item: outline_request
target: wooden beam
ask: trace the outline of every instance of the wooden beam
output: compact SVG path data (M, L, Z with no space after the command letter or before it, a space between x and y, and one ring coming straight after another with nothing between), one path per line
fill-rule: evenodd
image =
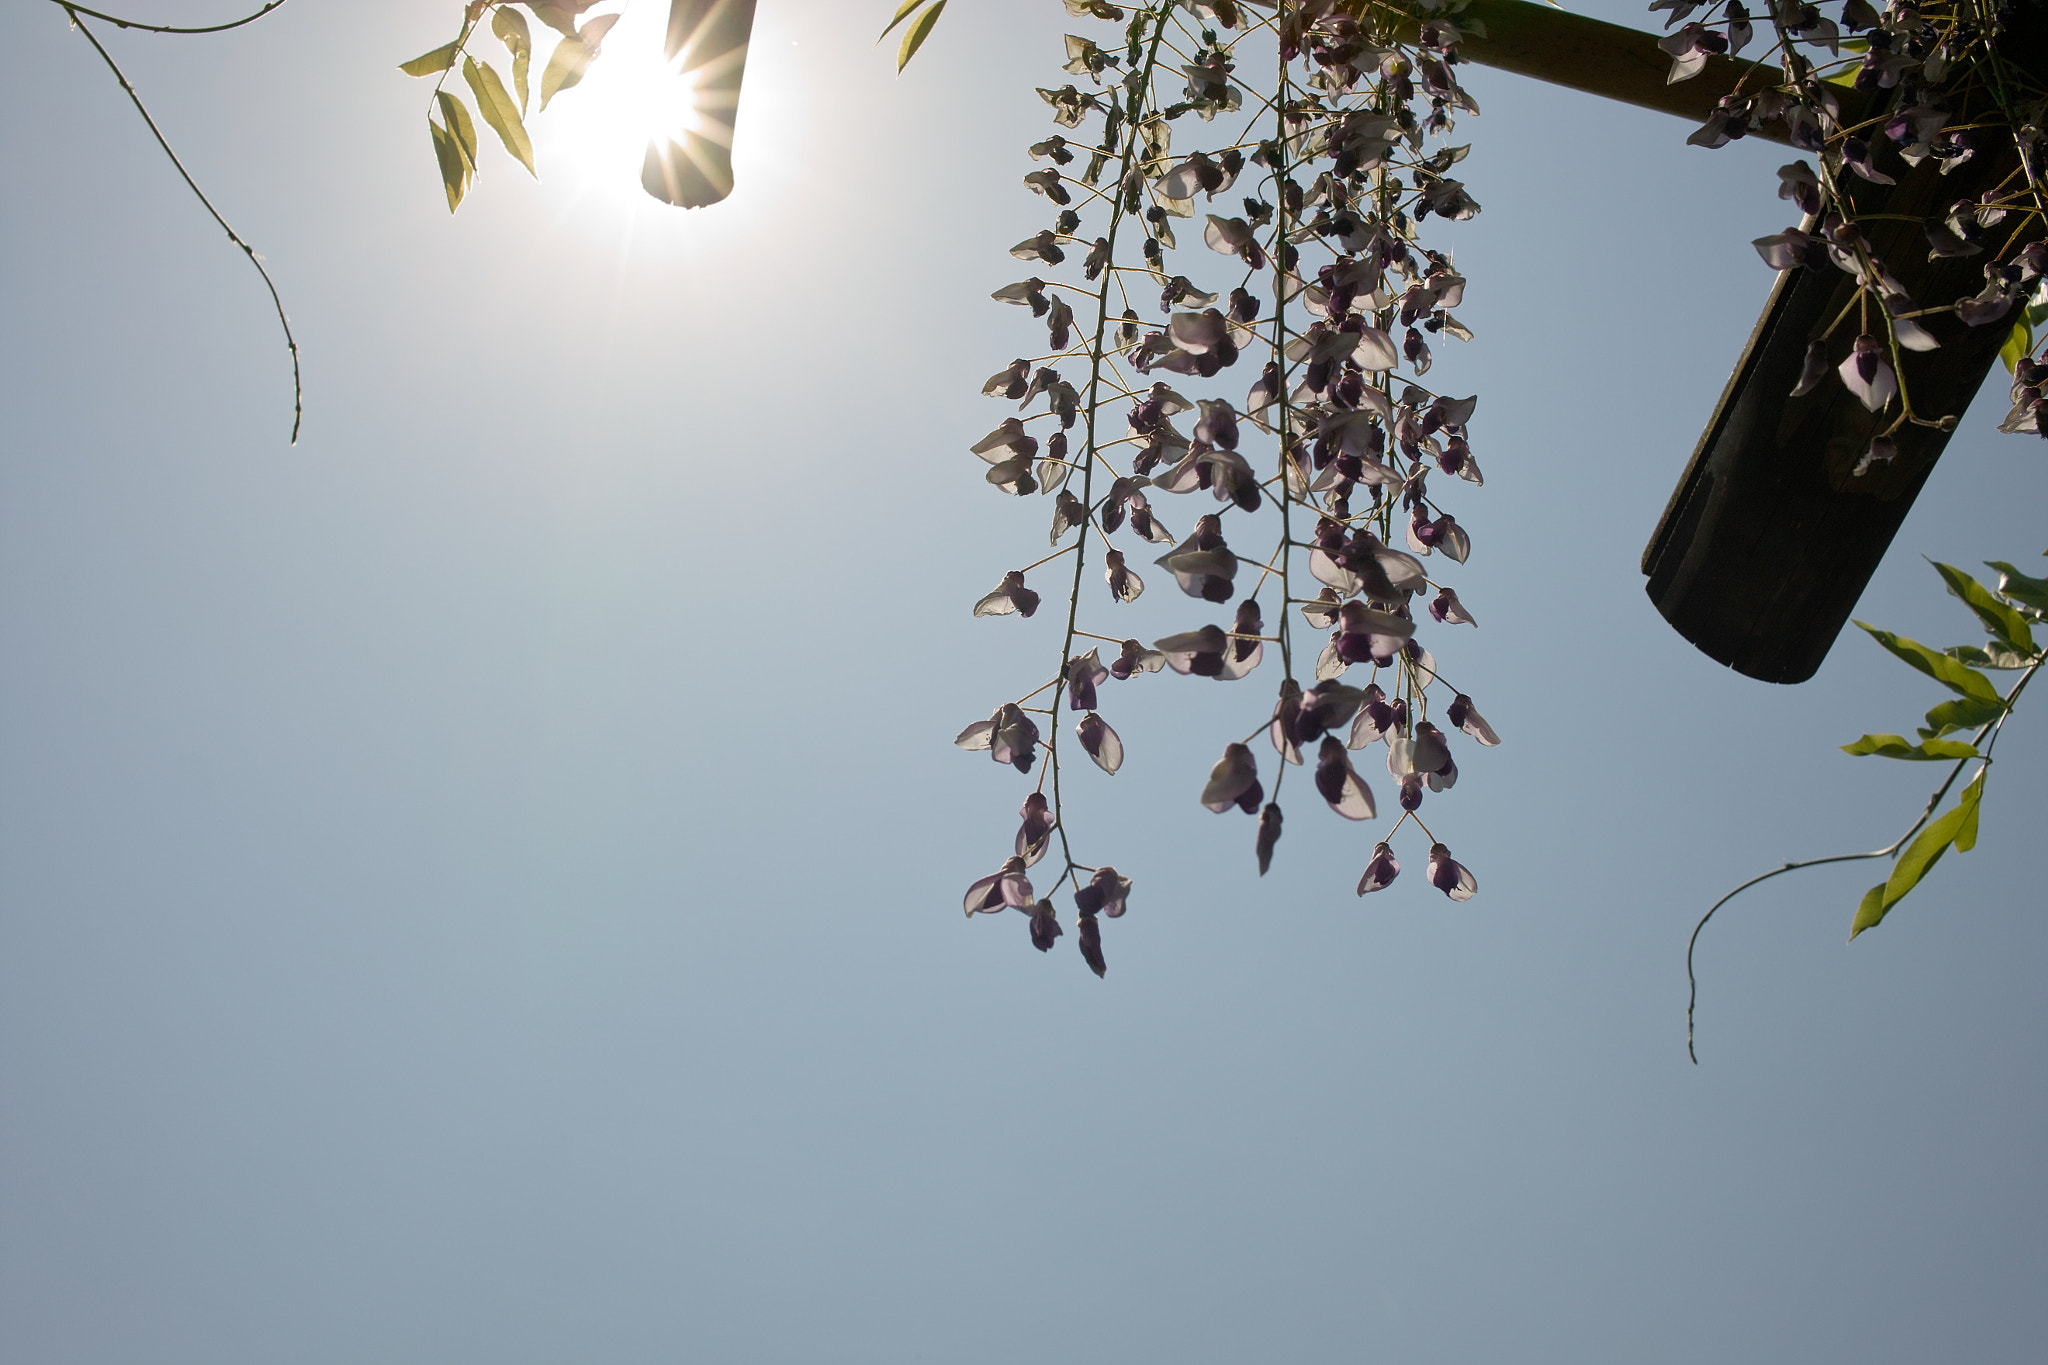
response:
M1674 85L1667 82L1673 59L1658 47L1658 35L1594 19L1527 0L1474 0L1451 20L1462 25L1477 19L1486 34L1468 33L1460 44L1460 56L1467 61L1703 124L1722 96L1732 91L1745 74L1756 72L1747 87L1751 92L1776 86L1783 78L1776 68L1725 56L1711 57L1700 75ZM1749 135L1781 143L1787 141L1782 124L1772 124ZM1416 30L1411 24L1404 36L1412 38Z

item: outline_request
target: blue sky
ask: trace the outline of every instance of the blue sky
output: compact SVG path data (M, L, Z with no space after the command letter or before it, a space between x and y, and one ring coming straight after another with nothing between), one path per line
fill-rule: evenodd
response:
M1255 1360L1851 1362L2032 1358L2048 1326L2038 968L2048 947L2028 830L2048 793L2043 732L2023 713L2002 742L1976 853L1949 859L1885 926L1843 947L1863 869L1782 878L1724 912L1702 945L1702 1063L1684 1058L1684 935L1722 889L1783 859L1887 843L1925 800L1923 771L1840 755L1836 744L1917 719L1934 685L1846 637L1812 684L1778 689L1721 670L1669 632L1642 593L1636 558L1771 284L1748 239L1785 227L1772 146L1686 149L1684 124L1478 70L1468 182L1486 211L1452 234L1477 339L1440 365L1481 403L1472 428L1489 482L1456 508L1475 539L1456 674L1504 736L1440 803L1481 895L1455 907L1411 877L1366 902L1350 894L1372 837L1302 813L1262 881L1247 820L1198 808L1199 780L1256 701L1170 678L1115 720L1133 757L1115 778L1079 783L1093 840L1138 883L1097 982L1071 952L1031 953L1018 917L962 923L960 891L1002 855L1025 787L949 744L1057 649L1048 621L972 621L971 602L1042 545L1044 515L993 494L966 448L1000 416L978 387L1025 344L1022 313L986 302L1044 208L1018 184L1061 61L1062 8L958 2L904 78L873 42L882 7L763 0L729 203L685 216L593 180L536 125L540 183L492 149L463 212L448 218L404 59L446 40L455 6L297 3L220 39L106 38L214 200L272 266L306 353L307 432L290 450L288 376L260 285L176 181L108 77L52 5L11 6L0 27L0 943L0 1355L42 1362ZM1989 403L1969 414L1857 613L1945 645L1968 625L1920 558L2028 560L2042 550L2039 443L1996 436Z

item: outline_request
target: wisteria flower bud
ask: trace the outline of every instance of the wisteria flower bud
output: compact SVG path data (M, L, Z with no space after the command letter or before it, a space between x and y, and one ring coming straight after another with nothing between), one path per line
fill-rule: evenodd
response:
M1092 915L1083 915L1078 924L1078 940L1081 953L1091 970L1100 978L1106 977L1106 961L1103 954L1099 918Z
M1270 866L1272 855L1281 836L1282 828L1282 812L1278 804L1266 804L1260 814L1255 843L1255 850L1260 876L1265 875Z
M1054 904L1049 899L1035 906L1029 918L1030 939L1034 947L1043 952L1049 951L1063 932L1058 921Z
M1026 866L1032 866L1042 859L1047 849L1054 822L1045 796L1038 791L1029 795L1020 811L1022 822L1015 841L1016 854L1023 859Z

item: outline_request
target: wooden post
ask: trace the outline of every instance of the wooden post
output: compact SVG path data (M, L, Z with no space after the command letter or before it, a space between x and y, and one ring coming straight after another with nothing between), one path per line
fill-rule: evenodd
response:
M701 128L686 133L680 142L670 139L649 143L643 163L642 184L649 194L669 204L686 208L707 206L725 199L733 187L731 143L755 12L755 0L672 0L666 39L666 55L672 60L687 51L685 75L693 75Z

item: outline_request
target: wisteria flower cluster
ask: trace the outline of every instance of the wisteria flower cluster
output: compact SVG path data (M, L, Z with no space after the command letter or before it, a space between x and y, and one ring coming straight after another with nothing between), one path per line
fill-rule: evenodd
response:
M1035 272L992 296L1029 313L1038 351L995 370L983 393L1016 409L970 447L997 492L1050 505L1050 554L1007 574L973 606L976 616L1034 617L1054 575L1066 590L1053 675L964 728L955 743L1033 779L1010 854L966 891L967 914L1021 911L1041 951L1064 935L1054 896L1071 893L1081 955L1104 974L1101 921L1123 915L1133 883L1113 866L1080 862L1062 800L1063 727L1106 782L1126 760L1112 717L1171 676L1239 685L1266 676L1271 700L1243 703L1251 731L1226 744L1195 799L1220 818L1243 813L1261 874L1282 838L1281 789L1290 766L1307 769L1317 798L1340 823L1381 820L1381 785L1392 820L1361 858L1360 895L1386 888L1402 873L1396 838L1412 823L1423 841L1423 878L1455 902L1475 894L1477 880L1424 821L1424 802L1458 782L1460 745L1500 742L1470 697L1447 685L1422 637L1478 621L1443 572L1472 555L1472 537L1440 499L1482 481L1469 430L1477 400L1427 388L1435 346L1472 336L1455 315L1467 286L1448 252L1422 239L1481 210L1454 171L1468 149L1450 142L1457 115L1479 112L1458 79L1461 5L1350 0L1161 0L1131 9L1103 0L1063 0L1070 16L1116 26L1066 38L1068 84L1039 90L1056 129L1032 146L1024 186L1047 201L1052 222L1010 249ZM1123 624L1150 579L1178 602L1171 632L1151 637Z
M1783 0L1754 15L1742 0L1653 0L1674 30L1660 45L1674 58L1669 80L1691 79L1715 53L1739 54L1754 41L1765 50L1689 141L1712 149L1770 126L1809 156L1779 168L1779 194L1802 214L1801 223L1754 243L1772 269L1841 270L1857 283L1851 300L1811 344L1793 396L1838 383L1873 414L1890 413L1852 471L1857 477L1898 458L1897 433L1908 423L1953 430L1957 414L1916 411L1907 353L1933 351L1942 344L1927 322L1950 314L1966 328L1998 327L2005 335L2003 357L2016 376L2013 405L2000 430L2048 435L2035 330L2048 316L2048 150L2042 137L2048 93L2028 71L2041 60L2008 25L2009 11L1973 0L1897 0L1880 10L1867 0L1842 0L1838 7ZM1914 298L1873 244L1872 226L1901 215L1892 193L1903 173L1932 161L1943 178L1974 162L1973 187L1918 223L1926 259L1980 258L1982 287L1955 299ZM1845 348L1838 337L1853 320L1855 331Z

